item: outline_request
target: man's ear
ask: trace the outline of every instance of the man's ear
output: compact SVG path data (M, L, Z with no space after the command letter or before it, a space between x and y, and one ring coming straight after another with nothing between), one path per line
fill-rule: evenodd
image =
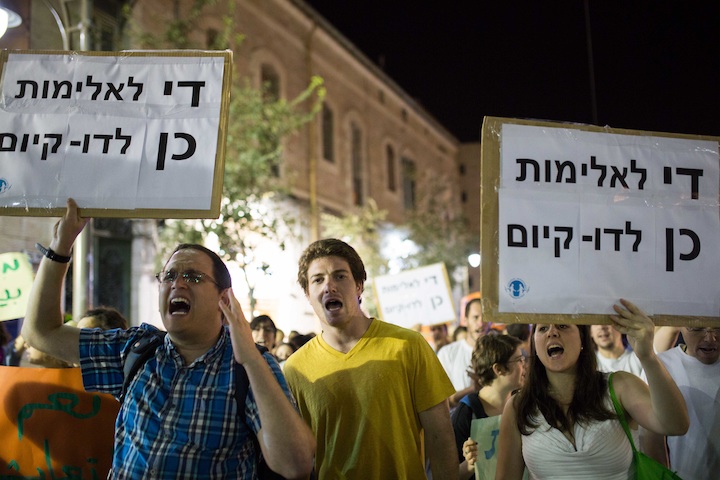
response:
M498 363L494 363L492 367L496 378L506 374L507 373L505 367Z
M224 305L229 306L230 304L229 292L229 288L220 292L220 300ZM218 307L220 311L221 315L221 321L223 325L227 325L227 321L222 310Z
M219 293L223 304L228 305L230 305L230 301L229 294L230 289L228 288Z

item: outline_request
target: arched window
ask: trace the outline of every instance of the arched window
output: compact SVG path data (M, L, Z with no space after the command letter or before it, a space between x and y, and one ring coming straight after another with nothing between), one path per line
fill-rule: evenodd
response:
M404 206L406 210L411 210L415 208L416 196L416 169L415 162L403 156L401 163L402 163L402 171L403 193Z
M276 70L272 65L265 63L261 64L261 85L265 98L270 101L277 101L280 97L280 77Z
M351 122L350 126L351 146L352 183L353 193L354 205L361 206L364 204L363 185L363 173L362 132L360 128L355 122Z
M386 145L386 151L387 187L391 192L395 192L397 188L396 183L396 162L394 148L390 145Z
M322 139L323 157L326 161L335 162L334 116L334 114L331 108L325 103L323 103L322 112Z

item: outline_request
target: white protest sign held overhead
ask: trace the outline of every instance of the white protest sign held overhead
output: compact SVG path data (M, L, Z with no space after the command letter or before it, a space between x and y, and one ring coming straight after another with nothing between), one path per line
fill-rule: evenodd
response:
M0 95L0 215L55 215L63 211L67 197L73 197L82 209L90 209L93 216L164 217L186 218L218 216L221 191L232 57L230 52L171 51L143 52L6 52L1 55L2 80Z
M499 170L497 176L497 220L492 231L483 221L483 231L494 235L497 242L496 287L497 309L490 314L519 314L604 315L614 313L611 306L621 298L630 299L650 315L720 318L720 283L716 280L720 267L720 164L717 139L678 137L656 134L625 134L572 128L568 125L538 125L496 121L493 131L499 142ZM493 281L488 275L494 267L490 266L483 273L483 283Z
M405 271L394 275L377 276L373 281L373 286L382 320L408 328L418 325L430 325L452 321L456 319L447 273L443 262Z

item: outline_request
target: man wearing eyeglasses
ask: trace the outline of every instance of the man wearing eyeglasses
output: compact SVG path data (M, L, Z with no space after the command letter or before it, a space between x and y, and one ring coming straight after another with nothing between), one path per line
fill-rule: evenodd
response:
M256 478L255 435L268 466L285 477L296 478L310 475L315 446L313 435L293 406L293 401L279 367L269 354L262 355L255 347L249 325L232 291L230 275L222 260L213 252L199 245L179 245L157 277L159 284L159 310L168 335L153 357L144 364L129 384L117 421L111 478ZM60 304L62 286L74 241L89 220L80 217L76 202L69 198L65 216L57 223L49 250L39 245L46 258L42 259L30 297L22 334L30 344L64 360L80 364L85 388L121 396L124 378L123 363L130 348L156 328L145 324L125 330L79 329L63 325ZM245 399L245 415L239 415L234 376L239 368L244 368L249 379L249 390Z
M693 480L716 479L720 469L720 328L684 327L680 330L686 343L659 354L658 358L662 361L680 389L685 400L690 418L690 428L684 436L667 437L670 468L685 480ZM643 439L643 447L647 453L660 460L665 461L665 437L645 432Z

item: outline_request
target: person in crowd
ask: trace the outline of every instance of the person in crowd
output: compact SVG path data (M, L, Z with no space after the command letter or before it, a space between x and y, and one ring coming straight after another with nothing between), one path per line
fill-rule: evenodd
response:
M276 351L275 356L279 362L284 362L289 357L296 351L295 347L289 343L283 343L276 347Z
M21 334L18 334L13 341L6 346L5 359L5 365L10 366L20 366L24 353L28 347L28 346Z
M674 326L656 326L655 328L654 347L657 354L664 352L673 348L674 347L685 343L680 332L680 327Z
M446 399L454 390L429 344L420 333L365 316L360 307L366 274L362 260L351 246L338 239L323 239L309 245L299 259L298 282L321 323L323 331L287 359L284 371L303 417L311 427L318 441L316 469L319 479L425 479L425 453L429 459L433 478L439 480L456 476L458 465L454 449L452 428Z
M438 358L456 390L449 398L450 408L454 408L465 395L478 392L479 387L471 369L471 358L473 349L478 339L489 331L489 324L482 322L481 298L474 298L465 305L465 316L467 323L467 335L465 339L454 342L444 347L438 354Z
M452 338L452 342L457 342L457 341L465 339L467 335L467 327L463 325L458 325L453 331Z
M0 365L6 365L5 355L6 357L6 347L12 339L8 331L7 330L3 321L0 321Z
M505 334L518 338L521 342L521 348L526 356L529 355L530 349L530 339L532 326L530 324L522 323L510 323L505 325Z
M289 357L294 354L297 349L294 343L284 343L284 342L276 346L275 352L275 356L278 361L281 368L283 371L286 362ZM296 343L301 339L298 335L293 339Z
M686 403L690 418L690 427L684 436L664 436L645 432L642 439L644 452L667 465L666 446L669 453L669 467L684 480L708 480L715 479L720 471L720 372L720 328L682 327L681 332L685 343L657 355L666 367L678 386Z
M520 479L526 466L532 479L583 478L629 479L634 477L632 448L616 415L609 393L608 374L597 370L597 358L593 350L589 326L561 324L535 324L531 341L531 353L525 385L505 406L501 421L496 479L509 480ZM688 429L688 413L680 391L653 349L654 323L639 307L622 298L614 307L616 314L610 316L614 326L622 333L626 334L644 369L648 383L629 373L620 371L613 374L612 385L617 398L626 413L631 429L636 430L639 426L657 433L669 435L683 435Z
M254 446L256 441L269 467L283 476L293 478L310 475L315 443L311 432L293 406L292 399L276 361L270 354L262 355L255 346L250 328L232 291L229 271L218 255L201 245L181 244L174 251L158 275L159 311L167 334L153 357L144 364L129 385L118 414L111 478L256 478L257 457ZM80 329L63 324L60 306L62 287L74 241L89 220L80 216L76 202L68 198L66 214L56 225L49 249L41 248L45 257L41 262L30 295L22 333L29 344L71 363L80 363L85 389L121 396L123 387L123 358L133 344L158 330L146 324L124 330ZM245 421L240 420L235 392L234 372L243 367L249 380L249 390L245 399Z
M272 319L267 315L260 315L253 318L250 323L253 338L256 344L266 348L268 351L273 352L275 345L277 329Z
M127 320L116 308L105 306L100 306L96 308L89 309L77 323L77 328L100 328L104 330L121 329L126 329L130 326Z
M597 358L598 367L600 371L605 372L626 371L644 379L642 366L637 356L623 341L622 334L610 325L606 324L600 325L592 325L590 329L591 336L594 345Z
M6 366L17 366L27 368L71 368L75 365L73 365L30 346L21 335L18 335L9 347L6 357Z
M288 343L294 347L295 351L298 350L315 337L315 333L311 332L307 334L298 334L293 336L289 339Z
M275 348L277 349L278 346L285 342L285 335L284 331L278 328L276 329L275 342Z
M451 343L450 338L448 334L448 327L446 323L434 325L433 324L430 328L431 333L435 352L437 353L441 348Z
M522 343L518 338L508 335L486 335L478 340L472 354L472 368L479 381L480 389L478 394L468 394L462 399L452 415L452 419L459 462L459 480L474 478L474 467L477 460L478 450L477 443L470 438L472 420L501 415L505 404L512 392L521 387L524 378L526 358L522 350Z

